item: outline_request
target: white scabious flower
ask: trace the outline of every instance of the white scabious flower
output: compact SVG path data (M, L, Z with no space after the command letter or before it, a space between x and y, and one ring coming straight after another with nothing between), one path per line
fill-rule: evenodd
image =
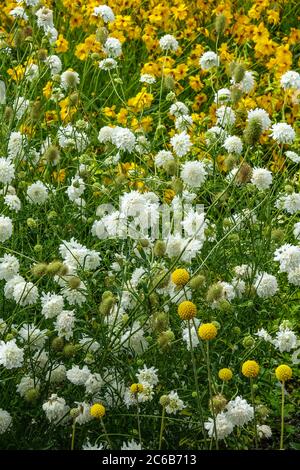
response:
M263 190L267 189L271 186L272 182L272 172L264 168L255 168L252 170L251 183L259 190Z
M207 226L205 219L205 214L202 212L198 212L191 209L184 217L183 221L181 223L184 231L184 235L188 237L194 238L203 242L205 241L205 230Z
M272 338L269 334L265 329L261 328L254 334L257 336L267 342L272 342Z
M39 76L39 68L37 64L31 63L26 68L24 76L27 80L31 82L32 81Z
M211 51L207 51L200 57L199 62L200 65L203 70L208 70L214 67L220 66L219 65L220 61L219 57L215 52Z
M159 168L164 166L170 162L172 162L174 161L174 157L172 153L170 151L162 150L158 152L154 158L154 162L157 167Z
M89 440L87 440L82 446L82 450L89 451L99 450L103 450L104 448L103 444L91 444Z
M207 130L205 134L206 140L206 144L209 146L217 142L220 144L222 144L227 136L227 132L221 127L217 126L213 126Z
M226 103L230 101L231 99L231 91L227 88L222 88L215 93L214 102L218 104Z
M87 381L91 374L91 373L87 366L85 365L84 365L81 370L78 365L73 365L71 369L67 370L66 374L67 378L72 384L77 385L84 385L86 381Z
M50 56L46 58L45 63L49 66L50 70L52 76L60 74L60 73L62 69L62 63L60 58L56 55L50 55Z
M239 88L241 89L243 93L250 93L253 89L255 85L255 80L253 74L254 73L250 71L246 71L243 78L239 84Z
M274 140L278 143L285 144L291 144L295 141L296 136L295 132L292 126L286 123L277 123L272 125L271 130L271 135Z
M287 273L293 271L299 267L300 263L300 247L288 244L285 244L275 250L274 257L274 261L280 262L280 272L285 272Z
M6 241L12 236L13 228L12 220L9 217L3 216L0 215L0 242L4 242Z
M258 435L260 439L270 439L272 436L272 431L270 427L271 426L265 425L257 425L257 429Z
M35 384L33 378L28 375L24 375L21 380L17 386L16 389L20 396L24 398L27 392L31 389L35 388Z
M288 71L281 76L280 83L283 89L286 90L291 89L300 90L300 75L298 72L294 71L290 70L292 71Z
M217 124L224 128L232 126L235 123L236 119L235 113L231 107L223 105L216 110L217 122Z
M262 131L268 130L271 125L271 121L269 115L264 109L260 108L256 108L248 111L248 121L250 121L253 119L259 119L261 123L262 127Z
M142 354L148 347L148 344L146 340L144 335L144 331L142 327L138 321L135 321L131 327L122 335L121 340L121 345L125 348L131 349L138 355Z
M124 128L117 126L113 129L111 141L119 150L124 151L126 151L130 153L133 151L136 144L136 138L132 131L127 128Z
M45 344L47 338L46 334L48 330L41 330L34 325L32 324L23 324L19 331L19 335L21 339L22 337L24 347L25 347L29 346L31 350L39 350L43 348Z
M253 406L249 405L247 401L238 395L234 400L232 400L226 405L227 413L227 417L233 425L242 426L246 424L254 418L254 413Z
M171 391L167 396L169 400L167 405L165 408L166 413L171 414L175 414L179 411L183 410L186 406L183 401L179 398L178 393L175 391Z
M174 36L169 34L167 34L160 38L159 43L161 49L166 52L169 51L175 52L177 51L179 46L178 42Z
M41 7L35 14L37 17L37 25L45 30L47 30L47 28L53 28L53 11L45 7Z
M55 324L55 329L58 333L58 336L63 337L67 340L71 338L73 335L73 329L76 321L75 314L73 310L63 310L57 317Z
M153 386L157 385L158 383L158 376L157 374L158 370L152 366L153 367L148 368L144 363L143 368L138 369L137 377L140 384L141 383L147 383Z
M90 374L84 385L85 387L85 393L88 395L97 395L100 391L103 385L104 385L104 381L99 373Z
M99 67L100 69L105 71L112 70L116 68L117 68L117 62L112 58L108 58L101 60L99 63Z
M205 429L208 431L208 434L210 438L215 437L216 433L217 434L217 438L218 440L222 440L232 433L234 427L232 423L228 418L227 413L221 412L216 415L215 420L215 425L213 418L209 418L204 424Z
M122 52L122 47L121 43L118 39L111 37L109 37L103 46L103 50L105 54L111 58L116 58L121 56Z
M57 134L59 145L63 148L75 148L79 152L83 152L89 144L89 140L87 134L82 131L79 132L77 129L70 124L66 125L68 126L63 127L61 126L58 130Z
M9 254L4 254L2 258L0 258L0 280L5 279L3 280L8 281L11 279L19 273L19 263L18 259L14 256Z
M285 210L287 213L292 214L296 213L296 212L300 211L300 193L293 192L292 194L284 195L280 196L276 202L275 201L275 206L279 209Z
M207 172L204 163L200 161L189 161L182 164L182 169L180 175L184 183L191 187L196 188L201 187L206 180L207 176Z
M6 103L6 86L4 81L0 80L0 105L5 105Z
M27 141L26 136L22 134L19 132L11 132L9 139L8 146L8 157L12 160L16 158L17 157L23 157L24 153L24 149L27 143Z
M121 450L124 451L131 451L142 450L142 447L140 443L138 443L133 439L130 441L126 442L124 441L121 447Z
M13 163L8 159L4 158L0 158L0 183L5 184L10 184L13 179L14 179L15 175L15 167Z
M200 343L200 341L197 329L194 325L189 326L191 327L188 326L182 329L182 338L183 340L186 344L187 350L191 351L191 347L193 348L197 347ZM200 319L195 319L195 323L196 327L198 327L200 323Z
M179 131L187 131L193 124L193 120L191 116L187 115L182 115L184 116L179 116L175 121L175 128Z
M298 342L296 334L291 330L287 327L280 325L279 331L277 333L274 340L273 339L273 344L281 353L285 352L289 352L298 347Z
M76 268L80 267L81 269L90 270L94 270L98 268L100 264L101 259L99 254L96 250L91 250L79 243L73 238L69 241L63 240L59 247L59 251L61 255L64 260L66 265Z
M13 211L18 212L21 210L21 202L18 196L16 195L7 194L4 198L4 202L9 209Z
M169 112L171 115L176 117L177 118L181 116L184 116L189 114L189 112L188 108L184 103L180 101L177 101L171 105Z
M192 141L191 143L190 137L184 130L182 133L176 134L171 138L170 142L173 149L175 153L178 157L182 157L186 155L190 150L192 146Z
M298 286L300 286L300 266L294 270L289 272L288 275L288 282L291 284Z
M115 20L115 16L112 9L109 6L105 5L99 5L101 6L94 7L94 9L93 16L100 17L102 18L105 23L109 23L114 21Z
M298 365L300 362L300 348L296 350L295 350L292 355L292 363Z
M93 418L90 413L91 404L84 402L74 402L78 405L77 406L76 408L79 414L78 415L75 419L76 424L83 425L87 423L93 419Z
M254 286L256 290L258 296L262 298L268 298L274 296L278 290L278 285L276 277L265 272L261 273L259 273L256 277L254 281Z
M112 143L114 128L109 126L105 126L101 128L98 135L98 139L100 143Z
M49 422L54 423L54 424L59 421L67 414L69 410L69 406L66 405L66 402L64 398L60 398L57 394L52 394L48 400L42 406L43 409Z
M230 153L238 155L242 154L243 144L240 138L236 136L228 136L225 140L223 146L229 154Z
M53 364L51 369L47 371L46 380L50 380L50 383L57 384L64 382L66 378L66 369L64 365L62 364Z
M17 6L9 12L9 15L15 18L19 18L25 21L29 20L28 19L28 17L26 13L25 12L24 8L22 7Z
M7 411L0 408L0 435L3 434L8 431L12 424L12 418L10 414Z
M88 336L84 335L83 338L80 339L79 342L82 346L84 350L84 351L89 352L95 353L96 352L100 349L100 345L97 341L92 338Z
M80 82L80 78L78 73L69 69L61 74L61 85L63 89L67 91L69 89L75 88Z
M66 192L70 200L73 202L78 199L82 196L85 190L85 185L84 180L80 177L78 176L74 176L76 177L72 178L70 186L67 188Z
M62 311L64 307L64 301L63 296L48 292L47 294L43 292L41 296L42 310L42 315L46 318L53 318L59 315Z
M145 83L151 85L155 83L156 83L156 79L153 75L149 74L142 74L139 81L142 83Z
M40 205L45 203L48 198L48 190L46 186L40 181L36 181L38 182L34 183L28 187L27 192L27 198L30 203Z
M290 151L286 151L285 153L286 157L295 163L300 163L300 157L296 152Z
M11 369L20 367L23 365L24 355L23 349L19 348L16 343L15 339L5 342L0 340L0 364L7 369Z
M12 300L13 298L13 292L15 287L18 283L23 282L25 281L23 277L17 274L7 281L4 288L4 294L6 299L8 299Z
M28 282L24 281L22 282L18 282L15 286L13 290L13 297L16 303L18 303L20 306L33 305L36 303L39 297L38 289L32 282Z

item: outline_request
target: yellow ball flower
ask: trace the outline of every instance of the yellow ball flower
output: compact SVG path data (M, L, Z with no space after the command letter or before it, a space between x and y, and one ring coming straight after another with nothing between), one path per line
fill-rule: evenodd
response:
M259 373L260 367L256 361L252 360L247 360L249 361L244 362L242 366L242 373L245 377L252 378L257 377L257 376Z
M228 368L224 368L220 369L218 374L219 378L223 381L230 381L232 379L233 375L232 371Z
M183 269L176 269L171 275L171 279L173 283L177 286L184 286L189 281L190 277L190 276L187 270Z
M95 403L97 404L92 405L90 409L90 413L92 417L99 419L100 419L103 417L104 417L106 411L105 407L101 404L99 403Z
M198 329L198 333L199 337L203 340L210 340L215 338L217 334L217 330L216 326L212 323L202 323Z
M279 366L278 366L275 371L276 377L279 381L284 382L291 379L292 375L292 369L287 365L283 364Z
M183 320L189 320L195 317L197 312L197 308L195 304L193 302L189 301L184 301L180 303L178 307L178 313L179 317Z
M130 389L131 393L135 394L140 393L142 392L144 388L142 384L138 383L133 383L130 387Z

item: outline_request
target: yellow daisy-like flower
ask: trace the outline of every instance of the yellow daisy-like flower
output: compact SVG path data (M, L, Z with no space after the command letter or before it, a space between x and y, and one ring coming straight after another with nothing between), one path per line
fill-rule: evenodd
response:
M95 404L91 406L90 411L91 416L97 419L102 419L100 418L104 417L106 411L105 407L101 404L99 403L95 403Z
M131 393L135 394L143 392L144 388L142 384L138 383L133 383L130 387L130 389Z
M247 360L249 361L244 362L242 366L242 373L245 377L252 378L257 377L259 373L260 367L256 361L252 360Z
M217 330L216 326L212 323L202 323L198 329L198 333L199 337L203 340L210 340L215 338L217 334Z
M178 313L179 317L183 320L189 320L195 317L197 312L197 308L195 304L193 302L189 301L184 301L180 303L178 307Z
M171 279L173 283L177 286L184 286L189 281L190 277L190 276L187 270L185 269L176 269L171 275Z
M284 382L291 379L292 375L292 369L287 365L283 364L281 365L280 365L276 368L275 373L276 377L279 381Z
M233 375L232 371L228 368L224 368L220 369L218 374L219 378L223 381L230 381L232 379Z

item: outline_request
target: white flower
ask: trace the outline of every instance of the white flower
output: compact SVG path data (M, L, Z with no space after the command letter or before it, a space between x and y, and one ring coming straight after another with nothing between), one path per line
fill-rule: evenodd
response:
M85 184L83 179L78 176L74 176L76 177L72 178L70 186L67 188L66 193L67 193L70 200L74 202L75 201L81 197L85 190Z
M276 123L278 124L273 124L271 128L271 135L274 140L279 143L286 144L291 144L294 142L296 135L294 130L291 125L290 125L286 123Z
M154 158L154 162L157 167L162 167L169 163L174 161L174 157L170 151L162 150L158 152Z
M33 350L39 349L37 350L39 350L43 348L47 338L46 334L48 330L41 330L34 325L30 324L23 324L19 331L19 335L23 340L25 348L27 346L28 346Z
M19 348L16 344L16 340L14 339L5 343L4 341L0 341L0 365L4 366L7 369L11 369L20 367L23 365L24 355L23 349Z
M23 282L25 281L23 277L17 274L6 282L4 289L4 294L7 300L8 299L13 299L13 292L15 287L18 283Z
M27 142L26 136L22 134L19 132L11 132L9 139L8 146L8 156L11 160L17 157L23 157L24 153L24 148Z
M21 208L21 202L17 195L13 195L7 194L4 198L4 202L10 210L12 210L16 212L19 212Z
M138 321L135 321L130 329L129 329L122 335L121 339L121 343L124 348L128 348L133 350L136 354L140 355L148 348L148 344L145 338L143 329Z
M300 75L298 72L294 71L288 71L281 76L280 83L283 89L287 90L288 89L293 89L300 90Z
M136 138L132 131L126 128L123 128L118 126L114 128L113 129L113 130L111 139L113 144L119 149L123 151L127 151L130 153L133 151L136 143Z
M296 350L295 350L292 355L292 363L298 365L300 362L300 348Z
M205 214L202 212L198 212L190 209L188 213L185 215L184 219L181 223L182 227L183 227L185 236L197 239L202 241L202 244L205 240L205 229L207 228L207 224L205 220Z
M69 88L73 88L80 83L80 78L78 73L69 69L61 74L61 85L64 90L68 90Z
M51 384L52 383L56 384L61 383L66 379L66 369L64 365L62 364L55 364L52 369L49 370L46 377L46 380L49 380Z
M48 401L43 404L42 407L45 413L47 418L51 423L54 422L54 423L59 421L68 413L69 409L64 399L57 396L59 395L56 394L52 394L48 400Z
M184 131L179 134L175 134L171 139L170 142L175 153L178 157L182 157L186 155L190 150L192 146L191 139L190 141L190 136Z
M292 350L297 348L298 344L297 337L294 332L287 327L284 327L281 325L279 330L276 335L275 340L274 338L273 343L276 349L278 349L281 353L285 352L289 352Z
M261 329L256 332L258 333L255 333L255 335L267 342L272 342L272 338L265 329L261 328Z
M38 77L39 73L39 69L37 65L33 63L30 63L26 68L25 72L24 77L31 82L32 81L36 78Z
M13 297L14 299L20 306L33 305L37 302L39 296L38 289L32 282L28 282L24 281L22 282L18 282L15 286L13 290Z
M233 425L242 426L246 424L254 418L254 411L252 406L248 404L246 400L239 396L232 400L228 403L226 407L228 411L227 412L227 418L231 421Z
M208 146L211 145L217 141L221 144L225 139L227 136L227 132L221 127L217 126L213 126L207 130L205 135L206 137L206 143Z
M46 186L40 181L36 181L38 182L34 183L28 187L27 192L28 201L33 204L41 205L42 204L47 200L48 196L48 190Z
M163 51L171 51L175 52L177 51L179 46L178 42L173 35L167 34L160 38L159 43L160 46Z
M12 423L12 418L10 414L7 411L0 408L0 435L3 434L8 431Z
M42 27L43 29L47 31L47 28L52 28L53 26L53 11L45 7L43 7L36 11L35 15L37 16L37 23L38 27Z
M76 320L75 317L74 311L64 310L57 316L57 318L55 324L55 328L58 333L59 337L65 337L66 340L70 339L73 335L73 328Z
M264 272L257 275L254 282L254 286L256 290L258 296L262 298L268 298L274 296L278 290L278 285L276 277L265 272Z
M108 58L101 60L99 63L99 67L100 69L105 71L112 70L116 68L117 68L117 62L112 58Z
M62 296L61 295L57 295L53 293L42 293L41 299L42 307L42 314L46 318L53 318L60 314L62 311L64 307L64 300Z
M251 183L259 190L264 190L269 188L272 183L272 172L264 168L255 168L252 170Z
M114 21L115 20L115 16L112 10L109 6L105 5L101 5L97 7L94 7L94 11L93 16L101 17L105 23L109 23Z
M296 152L290 151L286 151L285 154L287 158L288 158L295 163L300 163L300 157Z
M182 337L183 341L185 341L187 349L188 350L190 351L191 347L193 348L197 347L200 343L200 341L197 329L194 325L189 326L182 329ZM195 323L196 327L198 327L200 323L200 319L195 319Z
M28 20L28 17L23 7L18 7L18 6L9 12L9 15L13 16L15 18L20 18L26 21Z
M215 93L214 102L218 104L222 103L226 103L230 101L231 97L231 91L227 88L222 88Z
M217 122L220 126L225 127L232 126L235 122L236 118L235 113L230 106L221 106L216 110Z
M102 378L99 373L93 373L95 374L90 374L84 385L85 385L85 391L87 395L95 395L99 393L104 383L103 379Z
M166 413L171 414L175 414L179 411L183 410L186 406L185 406L183 401L179 398L178 393L175 391L171 391L167 396L169 400L167 405L165 408Z
M225 140L223 146L225 148L228 153L232 153L238 155L242 154L243 144L240 138L236 136L228 136Z
M189 113L188 107L182 102L178 101L177 101L171 105L169 112L172 115L178 118L178 117L188 115Z
M12 221L9 217L4 216L0 216L0 242L4 242L9 239L12 235L13 228Z
M79 342L82 346L85 351L94 353L98 351L100 348L100 344L92 338L88 336L84 335L83 338L80 339Z
M60 59L57 55L50 55L50 56L46 58L45 63L49 66L52 76L60 74L60 73L62 69L62 63Z
M248 93L253 89L255 85L255 81L253 76L253 72L249 71L246 71L243 78L239 84L238 84L240 88L244 93Z
M157 374L158 370L153 367L147 368L148 367L144 364L143 368L138 369L137 377L140 384L141 383L147 383L153 386L157 385L158 383L158 378Z
M142 74L139 81L142 83L145 83L151 85L155 83L156 83L156 79L153 75L149 74Z
M261 123L262 127L262 131L268 130L271 124L271 121L267 112L263 109L259 108L255 108L255 109L248 111L248 121L250 121L253 119L259 119Z
M0 280L3 279L7 282L19 273L19 263L18 259L14 256L9 254L4 254L4 255L0 260Z
M104 449L103 444L91 444L89 440L88 439L84 445L83 443L82 450L91 451L98 450L102 450Z
M267 425L257 425L257 429L259 438L264 439L262 438L268 439L272 437L272 433L271 428Z
M185 131L189 129L192 125L193 124L193 120L191 116L187 115L183 115L185 116L179 116L175 121L175 128L179 131Z
M182 164L182 169L180 174L181 178L184 182L186 184L191 187L196 188L200 188L206 180L207 176L207 172L204 163L200 161L189 161Z
M105 54L112 58L116 58L122 55L122 47L121 43L118 39L111 37L109 37L106 41L103 47Z
M282 209L289 213L289 214L293 214L299 211L300 209L300 193L298 193L294 192L294 193L286 195L280 196L278 200L276 201L275 206L280 209Z
M199 60L199 63L202 69L204 70L208 70L213 67L218 66L219 66L219 58L217 54L212 51L208 51L204 53L203 54Z
M9 160L5 158L0 158L0 183L6 184L10 184L13 179L14 179L15 175L15 167L13 163Z
M142 450L142 447L140 443L137 443L133 438L132 440L127 442L123 442L121 449L123 451L131 451Z
M78 365L73 365L71 369L67 370L66 375L68 380L75 385L84 385L86 381L87 381L91 374L91 373L87 366L85 365L84 365L81 370Z
M293 271L299 267L300 263L300 247L288 244L286 244L275 250L274 257L274 261L280 262L280 272L284 272L289 273L287 272Z
M23 376L20 382L17 386L16 388L21 397L25 397L26 393L30 390L34 388L35 388L35 384L33 378L27 375Z
M288 282L294 285L299 286L300 286L300 266L294 270L289 272L288 275Z
M232 433L233 429L233 425L229 419L228 418L226 413L223 412L216 415L215 420L215 425L213 418L209 418L204 424L205 429L208 431L208 434L210 438L215 437L217 434L217 440L221 440L225 438Z
M6 86L4 81L0 80L0 105L5 105L6 103Z

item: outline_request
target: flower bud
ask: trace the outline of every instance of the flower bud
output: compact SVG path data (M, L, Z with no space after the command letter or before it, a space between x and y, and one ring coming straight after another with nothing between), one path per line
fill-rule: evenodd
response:
M159 402L162 407L166 407L170 403L170 399L168 395L162 395L159 400Z
M214 409L214 414L217 414L223 411L225 408L227 404L227 400L223 395L219 394L218 394L214 396L213 396L211 400L209 402L209 407L211 412L213 412Z
M153 251L154 251L154 255L160 257L164 256L166 251L166 246L165 242L161 240L157 240L155 243Z
M223 293L223 288L221 284L215 283L210 286L206 295L206 298L207 302L211 303L215 301L219 301L222 297Z
M226 25L226 18L224 14L220 14L216 16L215 23L215 27L217 35L222 35L223 31L224 32Z
M45 263L38 263L31 267L31 271L34 276L37 277L41 277L45 275L47 271L47 264Z
M196 290L200 289L203 287L204 287L206 280L205 276L203 274L199 274L195 276L189 281L189 287L190 285L191 289Z
M63 350L64 346L64 339L61 337L56 337L52 340L51 344L51 348L55 351L58 352Z
M258 143L260 137L263 129L261 120L258 118L251 118L248 122L244 131L244 139L246 143L247 144L252 146Z
M255 345L255 340L252 336L248 335L250 336L247 336L243 339L242 344L246 349L250 349L251 348Z

